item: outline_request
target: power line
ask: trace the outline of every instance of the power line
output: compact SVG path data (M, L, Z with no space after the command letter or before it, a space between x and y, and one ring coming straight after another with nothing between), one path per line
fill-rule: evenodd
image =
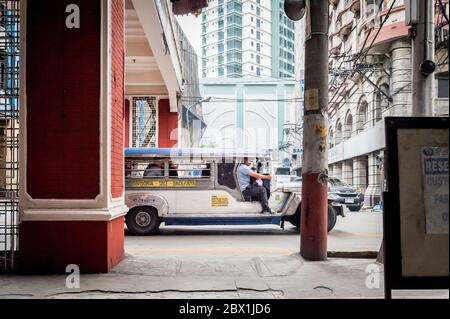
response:
M380 25L374 37L371 42L370 46L366 49L365 48L365 44L367 41L371 33L371 31L367 34L366 38L362 47L359 53L354 61L354 68L356 65L356 63L361 57L362 52L365 51L365 53L361 60L365 59L366 58L368 53L373 46L381 30L388 19L396 2L396 0L394 0L391 4L385 18ZM341 88L346 81L349 75L350 74L347 74L344 80L341 84L340 86L333 97L330 101L333 101L335 96L338 94ZM384 2L384 0L382 0L379 6L379 10L380 10Z

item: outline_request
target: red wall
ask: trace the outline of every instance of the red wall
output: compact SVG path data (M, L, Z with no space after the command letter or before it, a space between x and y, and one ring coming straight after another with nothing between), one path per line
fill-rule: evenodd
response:
M178 128L178 112L170 112L170 107L168 99L160 99L158 107L158 141L159 147L174 147L177 142L177 134L175 130Z
M115 265L124 258L124 216L110 221L29 221L20 223L20 270L29 273L64 273L66 265L73 264L79 265L81 273L89 273L108 272Z
M113 198L121 197L123 192L124 182L124 155L123 151L124 143L124 57L124 0L112 0L112 58L112 71L111 75L112 95L111 145L111 192Z
M93 199L99 194L100 166L100 149L99 145L100 131L100 54L101 0L56 1L52 0L35 0L27 2L26 68L27 124L27 191L33 198L78 199ZM65 10L67 5L74 2L80 6L81 29L67 29L65 23L67 14Z

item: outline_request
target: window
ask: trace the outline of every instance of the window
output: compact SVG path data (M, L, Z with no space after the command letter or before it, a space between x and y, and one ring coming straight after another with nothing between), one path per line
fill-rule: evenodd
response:
M261 40L261 33L262 32L258 31L257 30L256 35L257 40Z
M240 63L229 63L227 66L227 73L229 77L237 77L242 76L242 64Z
M259 75L257 76L261 75L261 68L257 67L256 70L256 75Z
M383 111L389 107L389 101L387 97L385 95L390 96L390 90L388 85L386 84L381 84L379 88L380 91L376 92L375 99L375 112L374 117L376 122L380 121L382 119L382 115Z
M236 189L236 185L233 172L235 167L235 163L217 163L217 168L218 184L221 185L225 186L231 189Z
M232 24L236 24L241 25L242 23L242 17L241 15L236 13L232 13L227 16L227 21L228 25Z
M260 64L261 57L258 55L256 55L256 63L259 64Z
M241 40L236 39L232 39L227 41L227 48L228 50L233 49L242 49L242 45Z
M256 25L259 29L261 26L261 20L260 19L256 19Z
M224 70L221 66L221 68L219 68L218 73L219 76L223 76L224 74Z
M440 98L449 98L449 73L442 73L436 75L436 80L437 90L436 89L437 96L435 97Z
M258 6L256 9L256 14L259 16L261 14L261 10Z
M383 2L383 0L366 0L366 17L372 16L373 15L377 13L380 6Z
M227 33L228 37L237 36L235 37L241 38L242 36L242 30L241 28L236 26L232 26L227 28Z
M256 47L257 52L260 52L261 50L261 46L259 42L258 44L257 42Z

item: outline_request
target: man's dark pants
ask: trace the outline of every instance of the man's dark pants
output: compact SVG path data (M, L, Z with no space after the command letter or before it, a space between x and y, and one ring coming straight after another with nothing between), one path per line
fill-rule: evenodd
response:
M247 198L251 198L252 201L258 201L262 204L263 210L264 211L270 212L270 208L268 205L268 200L267 191L265 187L260 186L256 186L252 185L254 186L248 186L243 192L244 197Z

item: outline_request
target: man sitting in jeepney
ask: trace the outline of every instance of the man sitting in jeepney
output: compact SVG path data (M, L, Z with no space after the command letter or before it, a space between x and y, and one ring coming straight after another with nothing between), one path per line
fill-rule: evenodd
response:
M249 157L244 157L243 162L238 166L237 171L237 176L241 192L245 198L251 198L251 200L259 201L262 205L263 209L261 213L274 213L268 205L268 197L266 188L262 186L258 186L257 184L251 185L251 177L258 179L272 179L272 175L262 175L255 172L250 168L251 163L248 158Z

